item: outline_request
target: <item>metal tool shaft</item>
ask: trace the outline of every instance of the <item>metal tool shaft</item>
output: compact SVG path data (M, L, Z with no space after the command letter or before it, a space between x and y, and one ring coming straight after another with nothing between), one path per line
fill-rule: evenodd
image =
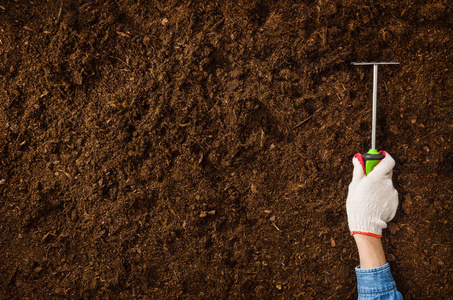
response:
M378 65L395 65L400 63L398 62L353 62L350 64L355 65L372 65L373 67L373 84L372 107L372 121L371 144L371 149L376 149L376 134L377 112L377 98L378 76Z
M376 65L373 65L373 88L372 109L372 122L371 143L371 149L376 149L376 134L377 104L377 93L378 73L378 65L374 64Z

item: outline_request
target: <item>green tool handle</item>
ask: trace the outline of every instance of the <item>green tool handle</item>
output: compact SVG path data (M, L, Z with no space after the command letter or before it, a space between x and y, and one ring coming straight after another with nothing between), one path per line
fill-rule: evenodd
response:
M381 160L384 158L384 155L380 153L375 149L370 149L368 152L363 154L363 159L364 157L366 175L368 175L380 161Z

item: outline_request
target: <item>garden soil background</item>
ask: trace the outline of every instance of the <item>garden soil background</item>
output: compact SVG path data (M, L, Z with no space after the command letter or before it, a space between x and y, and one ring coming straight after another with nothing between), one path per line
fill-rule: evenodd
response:
M394 183L399 193L400 207L382 240L398 287L406 299L451 299L453 293L452 206L453 174L452 123L453 107L452 7L450 1L164 1L0 0L0 291L2 299L128 298L145 299L350 299L357 297L354 267L358 264L358 254L348 230L345 201L352 172L352 155L370 149L372 68L350 66L351 61L399 61L401 65L379 67L379 80L377 145L395 157Z

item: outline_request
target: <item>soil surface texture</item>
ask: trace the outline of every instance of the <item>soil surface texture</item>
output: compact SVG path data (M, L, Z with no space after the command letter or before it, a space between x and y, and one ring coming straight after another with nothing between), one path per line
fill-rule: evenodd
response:
M394 184L399 192L400 208L381 238L398 288L406 299L452 299L453 291L453 120L453 9L450 1L336 0L299 1L243 0L227 1L63 0L0 0L0 299L353 299L357 297L355 266L359 264L357 250L348 229L345 203L352 172L351 159L355 153L369 151L371 130L372 67L351 66L353 61L399 61L400 65L379 67L377 146L395 157Z

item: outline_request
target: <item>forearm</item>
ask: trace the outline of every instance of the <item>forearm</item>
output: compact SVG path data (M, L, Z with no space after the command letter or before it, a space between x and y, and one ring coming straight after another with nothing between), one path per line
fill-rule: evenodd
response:
M391 274L390 267L386 261L381 239L365 235L358 234L354 234L354 238L356 242L359 253L360 261L360 267L356 267L357 281L358 285L357 288L359 296L358 299L390 299L403 300L402 295L397 291L396 286Z
M382 244L381 239L365 235L359 234L354 234L354 238L358 249L360 261L360 269L368 269L378 267L383 265L387 262L385 256L384 250Z

